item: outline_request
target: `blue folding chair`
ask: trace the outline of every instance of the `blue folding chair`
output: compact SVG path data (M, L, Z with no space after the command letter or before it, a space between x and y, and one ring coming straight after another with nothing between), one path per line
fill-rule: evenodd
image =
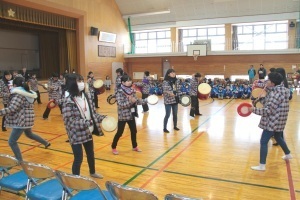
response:
M22 190L26 191L25 190L27 185L27 181L28 177L27 176L23 170L12 173L11 172L14 167L19 166L19 161L15 158L9 155L4 154L0 154L0 171L1 175L0 184L0 191L4 188L14 192L18 192Z
M168 194L165 196L165 200L202 200L202 198L193 198L181 195L175 194Z
M85 200L83 199L92 200L114 200L108 191L104 190L102 190L98 184L93 180L89 178L77 175L69 174L60 171L56 171L56 176L62 185L63 186L63 190L62 199L66 200L70 197L70 200Z
M124 186L120 184L111 181L107 181L106 183L106 187L111 194L113 198L113 200L131 200L135 199L140 200L158 200L158 197L151 192L143 189L131 187L129 186Z
M26 195L26 200L30 199L31 200L58 200L62 199L62 196L63 188L60 183L55 177L55 171L49 167L41 164L32 163L23 161L21 161L21 165L28 177Z

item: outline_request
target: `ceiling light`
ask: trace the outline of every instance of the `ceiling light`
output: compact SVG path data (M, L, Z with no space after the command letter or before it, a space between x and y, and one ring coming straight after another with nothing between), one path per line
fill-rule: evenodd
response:
M141 17L146 16L156 15L165 14L169 14L170 12L169 8L168 10L159 11L155 12L141 13L131 14L121 16L124 18Z

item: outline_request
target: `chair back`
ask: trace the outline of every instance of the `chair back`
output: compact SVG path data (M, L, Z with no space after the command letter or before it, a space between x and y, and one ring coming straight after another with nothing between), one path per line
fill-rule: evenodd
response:
M77 175L68 174L60 171L56 171L56 176L64 186L70 189L77 190L90 190L95 189L99 187L97 183L93 180L86 177L81 176Z
M128 186L122 186L122 185L111 181L107 181L106 183L106 187L111 194L114 199L117 200L121 199L122 200L129 200L133 199L146 200L158 200L158 197L151 192L143 189L130 187Z
M26 174L31 178L36 179L43 179L50 178L55 176L55 172L50 167L40 164L33 163L22 161L21 160L21 165Z
M99 185L93 180L89 178L78 175L68 174L64 172L58 171L55 172L56 176L63 188L63 193L62 195L65 200L70 196L72 197L71 199L75 198L76 199L97 199L101 197L102 196L104 200L111 199L110 194L108 191L102 191ZM79 192L76 194L72 194L73 190Z
M19 161L15 158L9 155L4 154L0 154L0 167L5 168L9 168L19 165Z
M165 196L165 200L202 200L202 198L191 198L186 196L175 194L168 194Z

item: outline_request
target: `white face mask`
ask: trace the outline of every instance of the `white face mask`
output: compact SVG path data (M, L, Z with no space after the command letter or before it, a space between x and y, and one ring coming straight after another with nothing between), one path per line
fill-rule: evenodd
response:
M79 82L77 83L78 87L78 88L80 92L84 90L85 86L85 83L83 82Z

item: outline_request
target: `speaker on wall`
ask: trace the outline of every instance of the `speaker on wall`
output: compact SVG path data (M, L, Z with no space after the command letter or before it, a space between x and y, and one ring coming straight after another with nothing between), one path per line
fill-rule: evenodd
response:
M99 36L98 35L98 28L92 27L91 28L91 35Z

